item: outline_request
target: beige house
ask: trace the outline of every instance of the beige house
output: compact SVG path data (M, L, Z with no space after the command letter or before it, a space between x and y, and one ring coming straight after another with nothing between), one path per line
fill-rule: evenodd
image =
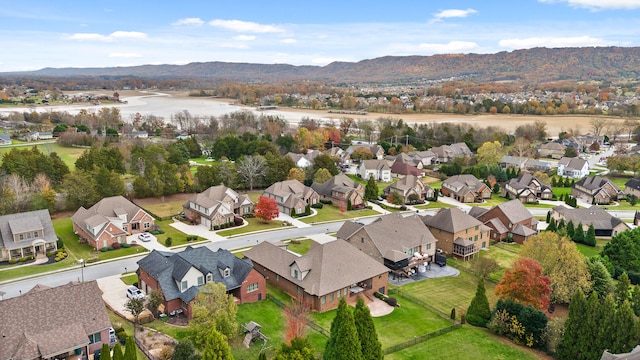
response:
M254 205L247 195L243 194L239 194L234 190L223 185L213 186L202 192L197 194L187 201L183 206L184 211L186 218L197 224L201 224L210 229L214 229L218 226L234 222L235 215L240 217L253 213Z
M531 174L527 172L522 172L517 178L511 179L507 182L506 182L502 188L502 196L512 199L517 199L524 203L536 203L539 199L550 200L553 196L552 188L549 186L543 183Z
M566 146L560 143L554 142L548 142L538 146L538 153L540 157L545 158L560 159L564 157Z
M490 228L478 220L471 216L454 207L455 208L440 209L434 216L426 215L422 219L438 242L438 246L444 253L460 257L466 260L476 254L482 249L488 248L490 240Z
M294 214L302 214L306 212L306 207L318 203L320 197L318 193L310 187L306 186L297 180L287 180L275 183L265 189L262 195L276 200L280 213L289 215Z
M633 178L625 182L625 186L624 193L628 195L632 195L638 197L636 198L640 198L640 180Z
M617 217L613 216L606 211L596 206L588 208L580 208L576 209L563 206L557 206L551 210L550 217L557 222L564 220L565 224L572 221L575 227L581 222L583 226L583 231L587 231L592 224L595 230L596 236L605 237L610 237L622 232L631 229L628 225Z
M487 210L475 206L468 214L483 222L486 225L491 228L491 239L495 241L501 241L510 238L515 242L521 244L530 237L537 234L537 226L538 222L522 203L518 198L510 201L497 205Z
M491 198L492 191L489 187L474 176L470 174L465 174L461 175L455 175L445 180L442 184L441 191L443 195L451 197L461 202L466 203L479 202L485 199Z
M587 177L582 179L575 183L572 189L572 196L590 204L608 204L624 197L624 193L607 178L596 175L597 176Z
M37 210L35 211L0 216L0 260L5 261L16 260L32 256L46 256L46 252L55 252L57 249L57 236L55 233L48 210Z
M331 200L334 206L340 206L344 203L345 207L349 201L353 207L356 208L365 206L364 195L365 189L363 185L355 181L343 174L337 174L327 181L323 183L314 182L310 187L320 195L321 199Z
M388 197L391 193L396 192L402 196L405 203L421 203L428 199L434 198L434 190L429 186L423 183L420 178L413 175L407 175L394 183L386 187L383 191L384 196Z

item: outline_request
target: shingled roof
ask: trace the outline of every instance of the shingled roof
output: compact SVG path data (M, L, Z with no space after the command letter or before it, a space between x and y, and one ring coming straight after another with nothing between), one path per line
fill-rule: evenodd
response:
M85 283L73 282L56 287L39 286L20 296L0 301L0 352L0 359L27 360L42 358L48 358L89 345L88 336L105 330L111 326L110 322L101 293L96 281L83 282Z
M3 247L9 250L19 248L26 247L25 242L15 241L13 234L29 231L42 230L42 239L47 243L56 242L57 238L50 217L49 211L45 209L27 212L0 216L0 248Z
M572 208L568 208L560 205L553 208L553 211L558 212L565 220L565 222L573 221L575 225L581 223L586 226L593 225L595 229L600 229L609 230L614 228L624 222L618 218L610 214L606 211L598 207L594 206L587 208L580 208L576 209Z
M440 209L435 215L423 217L423 221L428 227L442 230L452 234L477 226L483 226L482 222L454 207L452 208Z

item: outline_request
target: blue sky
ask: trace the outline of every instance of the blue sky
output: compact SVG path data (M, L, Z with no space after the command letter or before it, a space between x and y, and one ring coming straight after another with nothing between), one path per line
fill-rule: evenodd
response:
M0 72L34 70L46 67L101 67L152 64L181 64L211 61L260 63L285 63L297 65L325 65L333 61L357 61L389 55L428 55L448 53L493 53L534 47L601 46L640 46L640 0L517 0L454 1L408 0L401 2L369 0L272 1L175 1L170 5L163 1L130 0L92 1L56 1L31 0L15 2L0 7Z

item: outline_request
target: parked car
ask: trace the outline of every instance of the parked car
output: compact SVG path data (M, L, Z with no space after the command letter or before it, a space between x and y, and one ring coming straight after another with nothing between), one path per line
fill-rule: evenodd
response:
M118 341L115 331L112 326L111 328L110 326L109 331L109 342L112 344Z
M152 238L150 234L148 233L141 233L138 235L138 239L144 242L148 242L152 240Z
M132 299L144 299L146 295L143 291L139 289L135 286L132 285L127 288L126 293L127 298Z

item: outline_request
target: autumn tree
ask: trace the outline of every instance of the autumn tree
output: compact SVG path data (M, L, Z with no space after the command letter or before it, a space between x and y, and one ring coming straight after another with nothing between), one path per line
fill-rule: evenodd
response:
M361 346L352 311L348 306L346 302L345 297L341 297L339 303L336 315L332 322L330 330L330 336L326 344L323 358L329 360L363 360Z
M302 183L304 182L305 178L305 173L303 169L295 167L294 167L289 170L289 172L287 176L287 180L297 180Z
M314 175L313 180L313 182L320 183L320 184L324 183L329 180L332 176L328 169L324 168L319 168Z
M267 163L264 157L260 155L251 155L241 158L236 164L236 169L240 178L246 182L249 186L250 191L252 191L254 184L262 180L266 175L267 171L266 167Z
M373 159L374 155L372 153L369 149L362 147L358 147L360 148L357 148L351 153L350 157L352 161L359 162L365 160Z
M485 279L491 274L501 269L500 265L498 263L495 259L487 257L479 257L471 264L474 270L481 278Z
M506 299L510 298L527 305L542 309L549 305L549 295L551 292L549 277L542 274L542 269L540 265L536 260L528 258L519 258L514 264L512 269L507 269L504 275L496 287L494 292L499 298Z
M285 343L291 344L292 339L300 339L304 338L306 334L307 320L309 309L302 301L292 301L286 307L285 305L284 313L286 321Z
M365 194L364 196L365 200L376 200L378 196L378 192L379 192L377 184L373 176L369 177L369 178L365 187Z
M489 166L493 165L498 164L504 155L504 151L501 143L497 141L491 142L486 142L481 146L477 150L477 161L479 165L485 165Z
M206 336L214 330L220 333L220 335L225 337L230 338L236 335L238 330L238 325L236 321L237 306L232 295L227 294L226 287L223 283L209 282L199 287L199 291L192 306L192 319L189 323L189 327L196 335L194 339L197 345L201 345L207 341Z
M312 169L314 175L319 169L323 168L327 169L332 176L338 175L339 170L333 157L327 154L320 154L314 158L313 162L314 162Z
M261 196L255 206L254 212L254 216L260 219L266 223L278 217L279 213L278 205L275 199L265 196Z
M354 320L361 347L363 360L379 360L383 359L382 345L379 340L371 314L362 297L359 296L354 311Z
M486 327L489 320L491 316L491 311L485 289L484 278L481 277L478 282L476 293L469 306L467 310L466 317L466 321L470 324L475 326Z
M308 341L304 338L293 338L290 343L284 342L277 350L276 348L275 354L272 360L316 360L314 353L311 346ZM262 352L261 355L266 353ZM266 360L266 356L263 358Z
M393 191L388 195L386 200L390 203L396 205L402 205L405 203L404 199L401 194L397 191Z
M532 155L531 141L524 137L517 137L513 143L511 151L511 155L519 157L527 157Z
M542 268L542 274L549 277L551 289L550 301L554 303L569 303L571 297L579 287L585 294L591 290L590 274L586 263L583 256L574 244L566 238L551 232L543 232L535 236L531 237L525 241L520 252L520 256L524 258L528 258L536 260Z

